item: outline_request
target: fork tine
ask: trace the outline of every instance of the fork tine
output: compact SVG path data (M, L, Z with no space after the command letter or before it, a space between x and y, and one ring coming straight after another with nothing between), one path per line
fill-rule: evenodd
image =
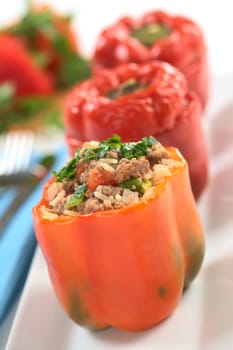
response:
M26 171L28 168L31 157L34 140L34 136L32 133L26 132L24 133L23 133L18 137L21 137L21 140L18 139L18 155L16 165L16 171L19 172L19 171L22 172Z
M10 133L9 134L3 135L1 139L1 155L0 170L0 174L3 175L8 174L8 170L7 169L11 168L12 157L11 152L11 141L12 137Z
M8 175L15 174L21 172L26 171L30 161L34 139L34 136L32 132L10 132L3 137L0 144L1 152L0 171L0 175Z

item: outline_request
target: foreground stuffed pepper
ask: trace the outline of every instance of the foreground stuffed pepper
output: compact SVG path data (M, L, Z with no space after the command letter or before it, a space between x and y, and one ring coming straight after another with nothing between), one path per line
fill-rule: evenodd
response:
M198 94L201 99L203 106L205 106L208 98L209 86L209 72L207 58L207 52L204 38L201 30L198 25L189 19L181 16L174 16L161 11L152 11L145 14L140 18L136 19L129 17L120 18L117 22L103 30L97 40L96 48L93 57L94 71L103 68L109 68L129 62L141 63L156 60L167 61L182 71L186 77L190 88Z
M177 147L188 162L192 188L196 198L198 198L206 186L208 173L206 146L201 121L201 106L198 98L195 93L191 92L187 86L186 80L183 74L169 64L157 61L144 64L127 64L113 69L103 70L93 78L81 84L71 91L66 100L64 114L64 122L68 144L72 154L84 141L95 139L102 140L116 133L120 135L123 141L133 141L149 135L153 135L166 146L172 146Z
M32 209L36 236L47 262L49 272L54 289L66 313L77 323L92 329L102 329L111 326L130 331L138 331L151 327L172 314L180 299L183 291L190 283L199 271L204 256L204 241L202 228L189 183L187 164L179 152L174 148L165 148L152 137L147 137L137 142L129 143L122 143L117 135L105 141L85 143L76 153L74 158L59 171L54 173L54 177L46 184L41 202Z

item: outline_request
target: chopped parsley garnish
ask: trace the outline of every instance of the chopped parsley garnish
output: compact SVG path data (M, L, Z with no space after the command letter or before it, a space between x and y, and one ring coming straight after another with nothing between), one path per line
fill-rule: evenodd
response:
M72 180L75 174L76 170L76 166L78 159L79 161L78 157L75 156L70 162L59 171L53 171L53 173L55 177L57 182L61 182L64 180Z
M134 158L138 158L147 154L147 150L151 147L158 142L155 138L151 136L143 138L140 141L132 143L121 143L121 138L117 135L112 135L114 136L104 141L101 141L97 147L91 148L82 148L77 150L73 159L65 166L58 172L54 171L54 175L57 182L61 182L64 180L70 180L74 178L76 171L77 162L81 159L86 162L94 160L98 160L106 157L108 151L113 151L117 152L119 159L123 158L130 159Z
M157 143L157 140L151 136L150 137L146 137L142 139L139 142L135 143L125 143L121 144L120 148L120 152L121 158L128 158L126 159L138 158L144 155L146 155L147 151L147 149L152 147L153 145Z
M83 185L78 186L77 190L71 195L69 196L65 206L66 206L67 210L68 209L75 207L79 205L84 202L85 196L85 195L87 188L86 184L81 184Z

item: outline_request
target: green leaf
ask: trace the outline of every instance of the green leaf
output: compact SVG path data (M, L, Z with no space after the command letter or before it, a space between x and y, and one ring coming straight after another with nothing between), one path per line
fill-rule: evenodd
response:
M65 206L66 206L67 210L68 209L75 207L79 205L84 202L85 195L87 188L86 184L81 184L83 185L78 186L77 190L71 195L69 196Z
M0 84L0 108L5 107L10 105L13 103L13 99L15 95L15 84L10 82L7 82Z
M19 110L21 114L32 115L40 111L49 105L49 99L45 97L25 97L27 98L22 98L19 100L18 101L17 109Z
M50 125L55 126L59 129L62 130L64 129L62 118L62 114L61 110L55 110L50 112L45 116L46 124Z
M34 61L40 68L44 68L47 67L48 63L49 63L49 59L48 55L44 52L40 51L30 51L30 54Z
M7 29L7 31L11 34L22 36L27 39L33 44L33 41L38 32L43 32L47 33L51 29L53 29L53 16L51 12L47 10L40 12L33 11L30 7L27 13L22 17L21 21L18 22L14 25Z
M72 86L77 83L89 78L91 75L91 66L89 61L83 58L75 53L73 53L66 56L65 55L59 71L57 77L57 83L58 87L62 88L66 88Z

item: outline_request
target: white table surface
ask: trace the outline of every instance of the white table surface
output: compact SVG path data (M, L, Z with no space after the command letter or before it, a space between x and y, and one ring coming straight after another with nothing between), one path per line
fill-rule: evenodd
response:
M74 24L78 32L83 50L88 56L91 52L100 29L116 20L119 16L128 14L139 15L148 10L153 9L162 9L167 10L173 13L182 14L190 17L197 21L201 26L205 34L209 52L209 57L213 73L216 75L220 75L233 72L233 47L231 38L233 31L233 24L231 6L231 1L227 0L215 1L208 0L204 1L198 0L194 1L180 0L145 0L141 1L125 0L78 0L68 0L64 1L58 0L47 0L47 3L54 5L56 9L77 14ZM0 2L0 26L15 18L22 12L26 0L5 0ZM0 350L4 350L15 315L20 298L19 296L7 317L0 328Z

